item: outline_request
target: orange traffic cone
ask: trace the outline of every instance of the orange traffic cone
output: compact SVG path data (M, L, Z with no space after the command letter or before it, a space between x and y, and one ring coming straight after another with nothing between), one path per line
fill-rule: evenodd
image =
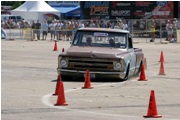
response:
M144 59L144 67L146 71L147 69L147 62L145 57Z
M147 81L145 74L144 68L144 64L142 64L141 69L140 76L138 80L139 81Z
M147 115L145 115L142 117L149 118L160 118L163 116L159 115L158 114L156 104L154 90L151 90L149 102L148 111L147 110Z
M57 106L65 106L69 105L66 103L64 91L64 86L62 81L60 81L60 84L58 92L58 96L56 104L53 105Z
M159 75L166 75L164 71L164 63L162 61L160 65Z
M57 51L58 50L57 47L57 42L55 40L54 46L54 50L52 51Z
M94 87L91 87L91 82L90 77L89 70L86 70L86 74L85 78L84 87L81 88L84 89L90 89Z
M58 95L59 85L60 87L61 76L62 75L58 74L56 85L55 92L53 95Z
M164 60L164 56L163 51L161 51L160 58L159 62L166 62Z

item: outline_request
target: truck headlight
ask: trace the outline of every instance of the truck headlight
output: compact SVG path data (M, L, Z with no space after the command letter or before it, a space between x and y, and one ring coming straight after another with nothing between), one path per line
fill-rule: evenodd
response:
M122 65L120 64L122 63L115 63L114 66L114 70L121 70Z
M61 68L62 67L67 67L68 65L68 64L67 60L63 59L60 61Z

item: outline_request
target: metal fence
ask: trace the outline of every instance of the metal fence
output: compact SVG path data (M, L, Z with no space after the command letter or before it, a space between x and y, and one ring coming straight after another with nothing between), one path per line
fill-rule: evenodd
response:
M37 30L36 30L29 28L25 28L23 29L7 29L3 30L6 32L6 39L9 40L29 40L33 41L34 40L38 40L38 35L38 34ZM43 38L43 32L42 30L38 30L40 31L40 38L39 40L43 40L42 39L45 40L45 39L48 40L61 40L68 41L72 40L72 39L74 36L75 30L68 30L54 31L53 35L50 30L49 32L48 30L47 35L47 36Z
M128 20L122 19L123 23L127 23L128 27L127 29L129 30L134 38L149 38L150 36L150 30L149 23L152 21L149 19L130 19ZM25 28L17 27L19 28L11 28L5 29L5 31L7 35L6 39L12 39L10 40L20 39L31 40L35 40L37 39L37 35L35 31L29 27ZM84 27L91 27L91 24L94 23L95 27L101 27L102 22L103 23L105 24L107 28L111 28L114 29L114 25L120 21L118 20L68 20L72 23L70 24L78 24L83 23L84 25ZM52 36L51 31L48 31L47 38L47 39L51 40L59 40L57 39L67 40L72 39L76 30L79 27L76 25L76 27L72 30L66 29L62 29L59 31L55 31L53 35ZM165 38L167 37L167 33L166 29L167 19L154 19L156 26L155 30L156 38L161 38L159 39ZM62 23L65 24L69 21L66 20L61 20ZM42 39L43 33L42 35L42 30L40 30L40 39ZM175 21L174 19L169 20L172 22ZM107 25L110 23L112 25ZM180 21L180 20L178 20L176 21Z

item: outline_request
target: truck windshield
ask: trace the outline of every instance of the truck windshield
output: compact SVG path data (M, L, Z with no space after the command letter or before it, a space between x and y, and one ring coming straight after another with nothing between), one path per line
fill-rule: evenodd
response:
M94 31L77 31L74 39L72 45L77 46L86 46L103 47L108 47L123 48L125 49L126 48L127 38L127 34L125 33L106 32Z

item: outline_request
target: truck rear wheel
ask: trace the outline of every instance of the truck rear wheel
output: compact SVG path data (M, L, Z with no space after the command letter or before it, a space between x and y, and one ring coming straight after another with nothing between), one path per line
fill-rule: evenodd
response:
M139 76L140 72L141 72L142 62L141 60L141 63L140 63L138 71L135 75L135 76Z

